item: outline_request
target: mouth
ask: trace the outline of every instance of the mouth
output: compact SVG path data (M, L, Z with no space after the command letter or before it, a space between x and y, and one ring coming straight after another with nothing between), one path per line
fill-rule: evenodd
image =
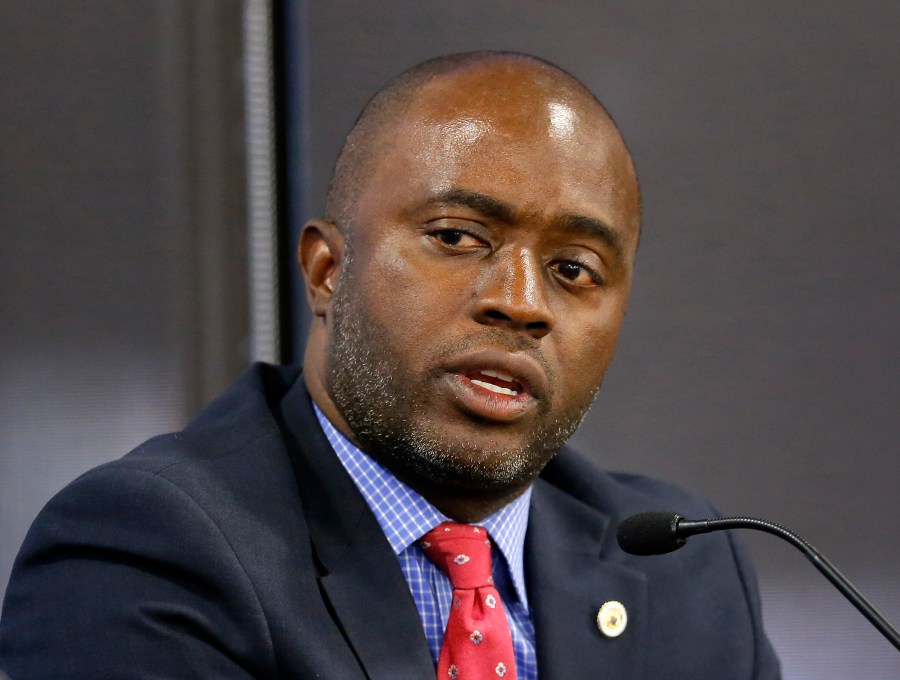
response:
M480 388L488 391L494 394L501 395L508 397L516 397L525 392L524 388L521 383L510 374L502 371L489 369L484 369L476 371L464 376L473 384Z
M455 405L464 412L481 420L508 423L523 417L536 409L547 390L547 379L539 363L524 355L492 350L485 350L458 358L445 367L448 376Z

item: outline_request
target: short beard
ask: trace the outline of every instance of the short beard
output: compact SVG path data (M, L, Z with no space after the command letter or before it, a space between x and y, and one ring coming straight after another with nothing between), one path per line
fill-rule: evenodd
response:
M514 450L498 446L492 451L465 439L440 432L429 414L429 408L420 395L425 394L430 383L443 377L440 368L418 379L409 372L407 363L391 345L390 334L370 313L359 287L355 285L354 268L349 246L345 250L341 276L334 292L331 343L327 364L326 388L364 451L384 465L402 480L415 487L417 480L462 494L511 489L530 483L577 429L594 399L600 384L578 404L556 418L548 417L550 398L541 402L537 422L523 448ZM486 327L478 334L478 342L489 340L509 346L509 331ZM474 346L471 338L438 349L434 357L449 356ZM502 442L503 432L497 431L498 440ZM494 426L486 421L482 427Z

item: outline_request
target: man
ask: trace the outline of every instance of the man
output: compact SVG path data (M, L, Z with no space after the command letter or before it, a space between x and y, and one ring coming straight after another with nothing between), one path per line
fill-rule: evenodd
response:
M14 569L0 627L0 661L15 680L34 678L435 678L692 678L778 678L778 664L762 631L756 589L748 563L726 535L711 536L665 558L632 558L615 546L615 525L633 512L669 507L692 516L712 513L707 504L659 482L597 471L563 446L593 400L611 358L626 308L639 232L640 197L632 160L612 120L591 93L571 76L532 56L474 52L427 62L396 78L369 103L345 143L329 191L326 219L307 223L297 249L314 318L302 369L256 366L185 431L151 440L121 460L85 474L50 503L35 523ZM461 585L455 569L469 563L491 564L476 587ZM469 540L474 550L448 548L449 560L434 553L442 531ZM498 655L484 665L475 657L487 648Z

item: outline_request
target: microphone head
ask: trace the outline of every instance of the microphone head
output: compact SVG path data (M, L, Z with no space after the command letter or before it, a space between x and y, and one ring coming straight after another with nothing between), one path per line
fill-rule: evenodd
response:
M617 531L617 537L620 547L629 554L645 556L665 554L678 549L685 544L686 539L678 536L677 531L677 525L682 516L675 513L654 511L636 514L626 519L619 524Z

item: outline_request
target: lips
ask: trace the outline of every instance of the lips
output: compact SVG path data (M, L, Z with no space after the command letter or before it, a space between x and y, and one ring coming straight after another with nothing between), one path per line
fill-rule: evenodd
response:
M488 421L509 422L527 415L547 393L547 377L540 364L527 355L496 350L483 350L452 359L445 367L455 405L467 413Z

